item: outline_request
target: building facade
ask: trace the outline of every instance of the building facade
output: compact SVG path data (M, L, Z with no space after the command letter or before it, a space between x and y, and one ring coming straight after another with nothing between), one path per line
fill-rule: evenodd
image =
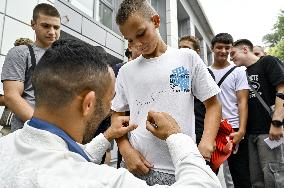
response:
M61 38L77 38L93 45L98 45L104 47L113 63L117 63L125 61L124 52L127 47L127 43L121 35L115 21L115 15L122 0L24 0L0 0L0 69L1 71L7 51L12 48L15 40L21 37L29 38L35 40L35 36L33 31L30 26L33 8L39 3L48 3L53 5L60 11L62 25ZM161 18L160 34L165 42L172 47L178 47L178 41L181 36L188 35L193 35L200 39L201 43L201 57L208 66L212 61L212 55L210 49L210 41L214 34L206 17L202 8L197 0L148 0L158 12ZM1 84L0 86L0 92L3 92Z

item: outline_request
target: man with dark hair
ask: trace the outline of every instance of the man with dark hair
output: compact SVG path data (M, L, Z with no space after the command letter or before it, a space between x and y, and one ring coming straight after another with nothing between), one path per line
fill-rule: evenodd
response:
M231 35L227 33L219 33L212 39L211 44L212 44L211 49L214 54L214 59L213 63L209 68L214 75L216 83L218 83L222 80L224 81L220 84L218 84L222 92L218 94L218 98L222 105L222 117L228 120L235 132L230 135L231 139L238 149L233 152L227 160L234 185L235 188L251 188L249 176L248 149L248 145L247 138L245 135L246 131L247 115L247 103L248 99L249 87L246 77L245 69L241 68L229 63L228 58L230 52L233 44L233 39ZM224 173L226 182L228 185L228 182L226 162L224 164ZM226 75L225 79L221 79Z
M180 38L179 43L179 48L187 48L192 49L198 53L199 55L200 53L200 43L199 39L194 36L184 36Z
M140 178L146 180L148 185L158 184L165 185L170 185L175 183L177 173L175 172L173 164L165 142L162 142L147 132L145 123L147 118L147 114L150 110L165 111L168 113L173 114L182 127L183 133L189 135L195 140L194 112L193 97L194 95L205 104L206 108L205 128L203 138L198 146L200 152L205 159L209 161L214 149L214 144L221 118L221 108L216 96L220 90L210 75L204 63L196 53L189 49L175 49L167 46L161 37L158 31L160 24L160 18L158 14L151 6L147 0L124 0L121 4L116 17L116 21L122 34L128 42L128 47L135 50L141 55L123 66L119 71L116 82L116 94L112 104L113 115L111 119L115 119L125 114L126 111L130 111L130 120L139 126L127 136L117 139L118 146L124 159L126 168Z
M267 138L277 143L283 136L283 121L284 117L283 100L275 96L284 94L284 70L283 63L277 58L270 56L257 57L253 52L253 44L248 39L241 39L234 42L231 54L231 60L238 66L243 66L247 67L247 72L251 87L255 89L255 92L251 89L249 94L248 109L248 115L247 128L249 147L249 157L251 181L253 187L269 188L284 187L283 175L281 173L284 168L284 145L282 144L272 150L263 140ZM271 106L275 105L273 116ZM257 92L262 101L257 97Z
M16 115L12 117L11 125L11 130L14 131L23 127L24 122L32 117L34 105L34 93L33 88L31 82L31 76L34 69L34 64L36 64L45 52L47 48L49 48L51 44L59 38L60 34L60 16L58 12L54 6L47 4L43 3L37 5L34 9L33 14L33 18L31 21L31 28L35 31L36 39L30 50L29 50L28 46L24 45L17 46L11 49L6 56L2 71L1 79L4 87L5 103L10 110ZM54 95L49 101L53 101Z
M26 122L23 128L0 139L0 187L28 188L33 187L107 187L114 188L149 187L145 182L135 177L125 169L117 169L104 165L98 165L103 154L110 145L110 140L123 136L138 126L129 123L129 117L123 116L117 118L105 132L92 139L93 135L99 124L109 113L112 99L115 93L114 88L115 80L114 73L105 60L105 53L101 47L95 47L78 40L57 40L45 53L38 64L33 75L32 81L35 92L36 103L32 119ZM185 187L198 188L202 187L221 188L219 180L205 163L192 139L188 136L182 133L176 121L167 113L150 111L147 117L147 130L154 135L167 143L167 148L172 157L176 170L176 182L172 187L180 188ZM166 186L156 185L156 187L170 187ZM89 144L82 145L83 141ZM184 144L189 147L183 148Z

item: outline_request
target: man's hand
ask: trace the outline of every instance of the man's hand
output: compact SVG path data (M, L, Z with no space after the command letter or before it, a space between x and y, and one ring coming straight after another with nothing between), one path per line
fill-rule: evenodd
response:
M128 170L132 173L136 175L140 175L141 176L146 175L153 166L135 149L134 148L130 148L121 153L125 161L126 166Z
M233 142L234 144L238 144L243 138L245 134L245 132L239 131L237 132L232 133L229 135L231 139L232 138L233 138Z
M201 140L201 141L198 146L198 148L201 154L205 160L210 161L212 153L215 151L216 147L216 143L214 142L213 144L207 143L206 143Z
M137 128L137 125L129 125L129 116L120 116L116 118L113 120L111 125L104 133L105 138L110 141L116 138L119 138L123 136L129 132Z
M275 127L275 126L271 124L270 128L269 135L270 140L280 140L283 136L283 126L279 127Z
M162 112L157 112L149 111L148 114L146 125L146 129L152 133L154 135L160 139L165 140L171 135L173 134L180 133L180 128L177 123L168 113Z

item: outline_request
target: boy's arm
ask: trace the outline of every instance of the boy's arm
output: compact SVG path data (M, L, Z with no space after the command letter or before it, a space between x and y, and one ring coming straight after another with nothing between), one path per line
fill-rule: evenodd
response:
M284 117L284 108L283 99L276 97L275 102L275 110L273 114L272 120L276 120L283 121ZM284 136L283 129L283 125L279 127L277 127L271 124L269 134L269 138L272 140L278 140L282 137ZM278 93L284 93L284 84L279 84L276 89Z
M246 128L248 115L248 100L249 90L245 89L244 90L240 90L236 92L238 106L239 118L239 128L238 132L235 132L230 135L231 136L233 136L233 143L238 144L243 138L246 132Z
M206 108L206 112L204 122L204 129L202 137L200 142L198 146L198 148L201 154L204 158L206 160L210 161L211 155L215 149L215 139L218 132L219 127L221 120L221 106L218 100L216 95L208 99L203 102Z
M20 81L13 81L7 80L3 82L4 94L5 105L19 118L24 122L30 119L31 119L32 116L34 111L33 107L28 103L27 103L25 99L22 98L22 94L24 90L24 83Z
M149 162L145 160L145 159L137 150L132 147L127 137L127 135L123 136L123 137L116 139L117 144L121 154L124 159L127 169L132 173L138 175L143 175L147 174L152 166L151 166ZM111 119L112 123L113 122L117 120L114 120L120 116L122 116L126 113L122 112L113 112Z

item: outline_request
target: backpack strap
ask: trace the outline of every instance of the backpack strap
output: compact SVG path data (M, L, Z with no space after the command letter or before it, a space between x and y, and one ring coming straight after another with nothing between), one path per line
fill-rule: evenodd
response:
M234 69L238 67L236 66L232 67L220 80L220 81L216 84L220 87L223 82L231 72L233 72Z
M31 62L32 66L30 68L29 65L28 57L27 55L26 64L25 75L25 79L24 84L27 84L30 80L32 76L32 74L36 66L36 60L35 56L34 51L31 45L25 45L28 47L30 56L31 58ZM31 87L30 89L32 89Z
M207 68L210 74L215 81L215 76L213 72L210 68Z
M28 44L27 46L29 50L30 53L32 66L31 67L32 73L35 68L36 64L36 60L35 56L34 51L31 45Z
M252 84L248 76L248 73L246 72L248 82L251 89L256 96L259 101L269 114L270 118L271 116L272 118L273 112L271 109L266 103L260 95L255 89Z

